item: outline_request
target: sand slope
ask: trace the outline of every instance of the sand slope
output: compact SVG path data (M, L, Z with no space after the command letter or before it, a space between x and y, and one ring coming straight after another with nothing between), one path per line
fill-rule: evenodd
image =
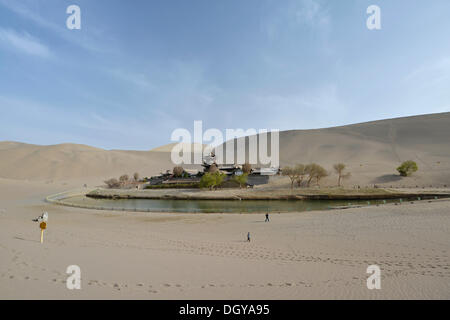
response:
M82 145L66 144L47 146L41 146L8 142L0 142L0 176L4 178L38 180L57 180L90 178L106 178L126 173L130 175L138 171L142 176L156 174L170 166L170 154L162 152L122 151L117 150L109 151Z
M293 130L280 133L280 162L282 166L298 163L318 162L332 172L332 164L339 162L345 162L352 173L352 179L346 182L351 185L362 184L375 184L401 186L429 185L438 186L450 184L450 112L419 116L377 121L340 127L312 130ZM0 178L39 180L58 180L92 178L104 179L125 173L132 174L137 171L143 176L150 176L173 167L169 152L172 145L168 145L149 151L135 151L105 150L82 145L68 144L45 146L32 145L15 142L0 142ZM418 163L420 170L413 178L401 179L396 175L395 168L403 161L413 159ZM333 184L336 177L331 176L326 183Z
M335 179L332 168L333 164L341 162L347 164L349 170L352 174L352 179L347 184L373 184L401 186L439 186L450 185L450 142L448 138L450 133L450 113L434 114L376 121L339 127L311 130L296 130L280 132L280 162L282 166L295 164L316 162L324 166L331 174L327 184L333 184ZM400 179L395 169L405 160L413 160L418 163L419 171L413 178Z

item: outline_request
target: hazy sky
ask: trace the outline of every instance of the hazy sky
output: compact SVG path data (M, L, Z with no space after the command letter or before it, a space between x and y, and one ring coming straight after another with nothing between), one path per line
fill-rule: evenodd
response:
M140 149L145 150L169 142L172 131L177 128L193 129L193 120L203 120L205 128L305 129L332 126L401 116L450 111L450 1L446 0L328 0L70 0L0 0L0 140L12 140L40 144L53 144L65 142L81 143L105 148ZM366 8L373 3L381 8L382 30L369 31L366 26ZM67 8L71 3L81 7L81 30L70 30L66 28Z

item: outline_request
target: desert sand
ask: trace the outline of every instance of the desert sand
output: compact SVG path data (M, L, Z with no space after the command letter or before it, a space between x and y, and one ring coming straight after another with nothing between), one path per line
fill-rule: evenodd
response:
M264 214L189 214L114 212L72 208L44 203L45 196L74 188L98 186L106 178L136 171L143 176L149 176L171 167L169 153L154 151L110 151L79 145L36 146L11 142L0 142L0 299L277 299L450 299L450 200L426 201L340 210L271 215L271 223L264 223ZM329 166L337 161L348 163L353 178L345 184L379 184L410 187L443 187L450 182L449 141L450 113L382 121L338 128L281 133L282 164L315 161ZM400 160L417 160L421 170L411 178L401 179L394 175ZM65 269L70 265L79 265L82 275L82 290L67 290ZM368 290L366 268L373 263L381 267L381 290ZM43 244L39 242L40 233L37 223L30 221L46 210L50 216ZM335 176L329 176L328 184L335 184ZM247 231L251 233L252 242L246 242Z
M311 130L297 130L280 132L280 166L304 163L317 162L331 172L333 164L341 162L346 164L353 176L345 183L349 186L359 185L363 186L378 185L388 187L439 187L450 186L450 113L434 114L377 121L340 127ZM50 182L59 181L97 182L126 173L130 175L137 172L144 176L155 175L173 167L170 157L171 144L147 151L104 150L83 145L69 144L46 146L33 145L15 142L3 141L0 145L0 178ZM412 177L401 179L395 169L405 160L415 160L420 170ZM324 185L334 185L336 178L332 175L324 181ZM200 167L190 164L187 169Z
M60 190L62 186L0 179L0 218L2 229L0 236L0 299L9 299L220 299L377 299L384 298L407 299L450 299L450 201L420 202L365 208L318 212L272 215L270 223L264 223L264 215L190 214L173 214L114 212L79 209L51 205L41 201L46 195ZM82 290L67 290L65 268L74 264L81 267ZM373 263L379 265L382 273L381 290L368 290L366 284L366 268ZM50 217L44 243L40 245L38 224L30 221L44 210L49 211ZM248 244L245 239L249 230L253 240Z

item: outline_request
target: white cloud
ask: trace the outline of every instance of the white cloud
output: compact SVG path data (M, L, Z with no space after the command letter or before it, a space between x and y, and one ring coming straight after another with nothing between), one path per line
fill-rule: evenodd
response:
M12 30L0 28L0 42L2 46L9 49L13 49L24 53L41 57L46 58L50 57L51 53L48 47L41 43L38 39L33 37L27 33L18 33Z
M295 9L295 15L298 23L302 23L307 25L311 27L327 27L330 23L330 18L328 12L323 7L319 1L315 0L301 0Z
M80 36L74 37L72 32L68 32L66 28L65 22L58 24L52 22L47 18L42 17L37 12L30 10L27 6L22 3L18 1L4 0L0 0L0 5L2 5L21 17L31 21L37 25L41 27L45 28L55 33L60 37L65 40L69 42L79 46L87 50L95 52L104 52L106 48L104 45L99 45L104 42L99 42L99 39L93 39L85 34L81 34ZM93 26L90 30L96 30Z
M304 28L315 31L328 32L331 24L331 19L328 11L319 0L286 0L279 4L277 0L275 8L269 11L267 19L265 19L264 27L269 39L275 39L286 32L291 32L295 30Z

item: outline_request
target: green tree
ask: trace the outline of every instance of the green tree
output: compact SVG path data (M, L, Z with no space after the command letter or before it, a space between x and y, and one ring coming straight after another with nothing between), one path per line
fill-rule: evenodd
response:
M248 174L246 173L245 173L241 175L237 175L233 176L233 180L237 182L239 184L240 188L247 183L248 178Z
M333 167L335 171L338 175L338 185L340 188L341 184L341 180L350 178L351 174L352 173L344 173L344 171L346 167L346 165L342 163L337 163L339 164L335 164Z
M218 171L214 173L205 173L202 177L199 184L201 188L208 188L211 190L221 185L225 178L225 174L220 172L221 171Z
M214 173L216 181L216 185L215 186L216 188L222 184L225 179L226 175L223 173L219 171Z
M411 161L413 160L409 160L404 162L397 168L397 170L400 174L402 176L406 177L411 175L415 172L418 171L418 167L416 163L417 162Z

